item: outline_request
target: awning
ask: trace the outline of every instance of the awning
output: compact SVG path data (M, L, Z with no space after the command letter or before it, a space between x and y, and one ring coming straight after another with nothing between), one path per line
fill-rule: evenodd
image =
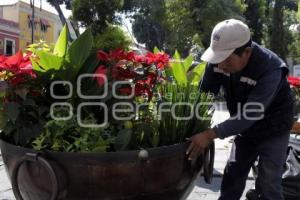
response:
M28 19L31 20L32 20L32 15L30 14L28 14ZM35 16L34 21L35 23L39 23L39 21Z
M41 24L45 24L43 25L50 27L50 25L48 21L49 20L41 19L40 20Z

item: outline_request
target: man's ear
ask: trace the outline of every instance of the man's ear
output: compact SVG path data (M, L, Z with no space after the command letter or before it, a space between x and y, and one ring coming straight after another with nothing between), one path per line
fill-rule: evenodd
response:
M254 50L250 47L246 47L244 51L245 55L248 57L250 57L252 53L252 50Z

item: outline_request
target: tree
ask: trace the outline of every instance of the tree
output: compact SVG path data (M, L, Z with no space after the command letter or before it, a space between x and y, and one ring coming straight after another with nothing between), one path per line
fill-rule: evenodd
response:
M285 60L287 56L289 53L288 44L292 42L293 38L291 35L292 34L289 29L290 25L291 25L295 22L293 22L287 18L289 18L291 13L288 12L290 12L294 13L298 9L298 5L296 0L269 0L269 6L272 10L273 11L268 14L271 16L271 22L269 27L270 39L270 49L276 53L283 59Z
M285 34L283 23L284 15L284 9L283 9L286 2L286 0L275 0L273 15L272 25L271 32L270 44L270 48L282 58L284 59L286 58L287 48L286 50L287 46L284 36Z
M191 5L191 12L193 13L192 17L194 20L194 26L197 32L201 35L203 44L206 49L210 43L210 37L213 27L219 22L226 19L233 18L244 20L243 15L242 16L245 6L241 0L192 0Z
M67 9L71 9L71 0L47 0L47 2L55 8L58 13L60 19L62 23L62 25L65 25L66 23L66 19L60 7L61 4L65 4Z
M123 1L121 0L73 0L72 3L72 8L73 18L81 23L80 25L83 27L91 26L92 28L93 34L96 35L97 33L101 33L105 30L109 23L112 23L117 22L117 17L115 16L115 12L120 10L121 9L123 5Z
M133 16L134 21L133 22L133 32L136 38L139 43L144 43L149 50L153 50L155 46L161 49L165 49L165 47L166 27L164 23L166 18L165 9L165 1L163 0L159 1L155 0L141 0L136 2L135 9L135 13Z
M255 1L251 0L245 0L245 4L247 5L244 15L246 19L247 23L251 29L253 33L252 36L253 41L258 42L256 43L261 44L264 37L263 32L264 32L265 14L266 7L265 5L266 1L264 0L259 0Z
M159 0L137 0L134 4L134 0L127 0L124 5L126 5L126 10L131 7L135 14L134 13L133 32L139 43L145 43L147 48L151 50L155 45L165 50L170 53L172 53L177 49L182 55L186 55L191 47L196 43L199 45L207 47L209 44L211 31L215 24L221 20L234 17L241 18L242 12L244 5L240 0Z
M60 7L60 5L65 4L67 9L71 10L71 1L73 0L47 0L47 2L55 8L58 13L60 20L63 26L68 23L67 22L66 19ZM79 37L80 34L78 29L77 26L76 22L71 18L71 25L73 28L77 37ZM70 39L71 41L71 38L70 33L68 33Z
M186 1L178 0L170 0L166 2L166 17L165 22L167 29L166 45L170 52L174 53L175 49L179 51L184 58L189 53L189 51L195 42L194 37L197 33L194 27L194 22L191 10L191 0L184 0ZM202 45L200 40L197 40L196 44Z

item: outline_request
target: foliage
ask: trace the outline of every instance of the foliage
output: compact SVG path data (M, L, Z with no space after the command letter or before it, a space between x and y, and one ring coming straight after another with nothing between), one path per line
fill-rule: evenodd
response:
M143 0L135 1L135 4L133 5L134 0L125 0L126 12L132 5L133 17L133 31L138 42L145 43L147 48L152 50L154 46L156 46L170 53L174 53L176 49L181 52L183 56L187 56L190 49L194 44L206 47L209 45L211 31L214 25L218 22L224 19L236 17L240 18L245 5L239 0L224 0L220 1L216 0L203 0L199 1L193 0L175 0L149 1ZM197 34L201 39L199 40L193 40Z
M294 42L289 43L289 55L293 60L295 64L299 64L300 62L300 34L298 33L293 33L291 34L292 38L292 41Z
M113 142L113 138L104 137L104 134L98 134L104 131L100 128L86 128L79 126L76 120L76 117L73 116L70 120L49 120L45 125L42 132L32 143L33 148L37 150L48 149L55 151L76 152L105 152L109 147L109 143ZM61 117L65 116L65 110L62 108L55 109L56 116ZM92 116L89 116L83 123L89 124L96 123L96 119Z
M192 57L187 57L181 64L179 52L174 55L174 63L170 64L168 55L156 49L156 53L149 52L144 55L139 55L131 51L126 51L122 49L92 51L93 37L90 29L86 30L81 36L69 45L66 25L54 47L42 43L32 45L27 49L31 52L24 55L20 52L13 57L0 57L1 81L1 93L2 101L0 114L3 130L0 134L0 138L17 145L32 147L37 150L47 150L74 152L96 152L117 151L146 148L167 145L184 142L186 138L208 127L210 121L193 116L187 120L181 120L169 114L174 112L176 116L185 117L196 112L200 117L210 116L208 104L196 105L200 103L208 103L212 100L207 94L199 93L197 85L203 73L204 65L200 65L189 71L189 67L192 62ZM162 104L176 105L176 103L189 103L191 107L180 104L165 113L159 109ZM98 97L106 92L106 96Z
M95 37L94 47L97 49L103 49L107 51L109 51L109 49L116 49L121 48L119 49L124 49L128 50L131 43L131 40L121 28L117 26L116 26L111 25L106 28L105 32L97 34Z
M266 5L266 1L264 0L252 1L254 0L245 0L245 4L247 5L244 15L247 21L248 26L251 28L253 34L252 35L252 39L259 44L262 44L262 40L264 39L264 25L266 22L265 15Z
M61 80L68 81L75 85L77 76L89 54L92 47L92 37L89 29L68 47L67 30L65 25L55 46L52 49L50 45L40 44L36 44L32 45L27 49L31 52L24 55L20 52L13 56L9 57L2 56L0 60L1 80L4 87L1 87L2 98L6 101L2 101L1 107L2 113L0 114L4 117L3 124L3 133L0 135L8 141L18 145L29 146L33 139L39 135L47 121L49 121L49 112L51 104L57 101L50 96L50 86L53 81ZM64 95L68 92L63 85L62 87L56 87L56 95ZM86 51L82 52L80 47L84 48Z
M82 27L88 27L90 26L93 31L94 35L98 33L100 33L104 31L108 24L106 23L111 23L116 21L117 19L115 16L115 12L121 9L123 4L123 0L113 0L115 1L107 0L89 0L85 1L79 0L73 0L72 3L72 10L73 18L79 22L80 22Z
M164 23L166 18L165 7L165 0L160 1L152 0L151 1L147 0L141 0L136 2L136 7L138 7L135 12L133 16L134 21L132 26L134 34L136 38L139 43L145 43L147 48L151 50L156 46L163 50L166 37L167 28Z
M202 43L206 49L209 45L210 41L210 37L213 27L219 22L226 19L233 18L242 19L243 10L245 9L245 5L239 0L221 0L223 1L215 0L203 0L199 1L195 0L191 0L191 6L193 15L192 16L194 20L194 26L197 32L201 35L202 39Z

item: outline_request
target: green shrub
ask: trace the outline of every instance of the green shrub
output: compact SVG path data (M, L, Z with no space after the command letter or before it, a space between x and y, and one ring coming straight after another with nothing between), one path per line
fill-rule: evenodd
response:
M103 33L100 33L95 36L94 43L94 47L97 49L102 49L106 51L110 50L111 49L115 49L119 48L127 50L131 44L132 43L130 39L123 30L119 27L110 25Z

